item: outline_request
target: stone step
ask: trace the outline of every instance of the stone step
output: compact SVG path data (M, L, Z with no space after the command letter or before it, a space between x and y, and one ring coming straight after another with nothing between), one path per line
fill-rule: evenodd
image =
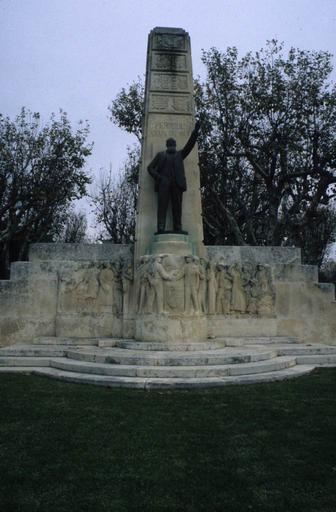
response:
M59 357L65 355L65 350L69 347L61 345L50 346L46 345L14 345L6 347L0 349L0 357Z
M275 347L277 350L279 355L284 356L292 356L297 355L295 356L314 355L323 355L336 354L336 346L325 345L317 344L301 344L296 346L286 345L280 345Z
M220 377L233 375L256 374L280 370L294 366L296 362L295 358L287 357L283 357L261 362L230 365L194 366L153 366L119 365L103 364L63 359L50 360L50 366L59 369L66 371L103 375L133 377L156 378L197 378Z
M194 342L166 343L168 342L146 342L127 340L117 340L114 346L128 350L156 351L181 351L183 352L194 351L217 350L215 349L223 348L224 344L216 341ZM101 345L99 342L99 346L105 346Z
M131 339L110 338L68 337L51 337L40 337L35 340L33 344L54 345L83 346L97 346L103 348L117 347L132 350L161 351L187 351L214 350L227 346L262 345L287 344L294 344L299 343L298 338L277 336L278 337L223 337L212 340L208 340L203 342L182 342L178 343L158 342L144 342Z
M0 357L0 367L6 367L4 366L12 367L19 366L24 367L22 366L35 367L49 367L51 359L44 357L24 357Z
M223 377L191 378L187 379L179 378L152 378L130 377L122 377L70 372L61 370L54 368L15 368L16 373L27 373L29 369L30 373L69 382L91 384L109 387L120 387L139 388L148 390L151 389L198 388L207 387L218 387L227 385L244 384L279 381L301 376L311 372L315 366L305 365L287 368L274 372L269 372L258 374L234 376Z
M134 339L130 339L112 338L99 338L97 341L97 346L101 348L109 348L118 346L117 344L120 342L126 343L129 342L134 342Z
M59 337L51 336L49 337L38 337L34 342L34 344L43 345L51 345L74 346L100 346L100 343L104 344L105 341L108 344L105 346L110 346L110 347L114 346L117 340L112 338L106 338L74 337Z
M249 337L245 336L239 337L216 337L215 341L226 346L234 346L257 345L263 345L286 344L296 344L300 343L299 339L295 337L281 336L255 337Z
M319 354L305 355L297 356L296 358L297 364L301 364L305 365L306 364L310 365L311 364L317 366L336 366L336 353L332 354Z
M277 356L277 351L257 349L252 350L234 349L227 348L214 351L165 352L159 351L155 352L135 351L113 348L111 349L69 349L65 351L66 355L69 359L91 362L128 365L165 366L184 366L217 365L247 363L271 359Z

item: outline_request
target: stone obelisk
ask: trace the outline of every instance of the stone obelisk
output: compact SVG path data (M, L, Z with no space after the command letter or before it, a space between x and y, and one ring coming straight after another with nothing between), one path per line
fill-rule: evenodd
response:
M157 195L154 190L154 183L147 170L149 164L157 153L165 150L165 143L168 138L174 138L177 143L177 148L181 149L188 139L194 127L195 119L194 109L192 68L190 38L187 32L179 28L156 27L150 32L148 42L145 96L145 105L141 165L136 230L135 262L139 262L140 257L151 252L151 247L153 236L157 229ZM193 253L198 256L204 256L203 233L201 210L200 183L197 148L197 144L184 162L185 173L187 182L187 190L183 195L182 218L182 228L188 232L188 241ZM166 230L171 229L171 214L168 210L167 225Z

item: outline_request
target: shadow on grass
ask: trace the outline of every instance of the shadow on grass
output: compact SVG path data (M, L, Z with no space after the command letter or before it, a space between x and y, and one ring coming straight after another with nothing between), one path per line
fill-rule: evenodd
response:
M336 369L323 369L300 379L285 382L189 391L147 391L105 388L56 382L40 377L1 375L0 383L0 512L108 512L206 511L245 512L336 512Z

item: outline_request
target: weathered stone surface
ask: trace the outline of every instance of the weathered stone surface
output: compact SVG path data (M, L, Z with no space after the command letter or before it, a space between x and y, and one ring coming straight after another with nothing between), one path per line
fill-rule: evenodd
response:
M255 264L264 264L273 265L281 263L286 264L301 264L301 253L300 249L292 247L243 246L207 246L208 257L211 259L222 260L227 265L238 263L242 264L248 262Z
M204 341L207 337L207 322L206 318L202 316L198 317L192 316L188 318L187 316L179 315L173 316L147 315L136 319L136 326L135 335L136 339L155 342L159 341L175 343L181 341Z
M159 234L153 235L151 243L149 247L148 253L153 255L157 255L170 254L177 256L185 256L193 254L193 249L192 245L189 240L189 236L187 235L172 233L167 233L163 234Z
M29 251L29 261L33 262L43 260L56 260L67 261L71 260L80 261L86 261L113 260L120 257L128 259L127 258L132 256L132 245L116 244L107 242L102 244L68 243L63 243L51 244L47 243L41 244L31 244Z

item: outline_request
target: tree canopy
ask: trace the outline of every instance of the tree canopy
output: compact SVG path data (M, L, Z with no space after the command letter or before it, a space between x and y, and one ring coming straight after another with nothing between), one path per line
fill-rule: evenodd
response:
M321 263L327 245L335 239L335 224L334 202L336 187L336 87L329 79L332 69L331 54L321 51L307 51L291 48L285 57L282 43L272 40L260 51L239 58L237 49L233 47L222 52L214 48L202 53L206 71L206 80L195 80L195 95L197 115L201 121L201 134L199 140L199 149L205 242L210 245L248 244L253 245L295 245L302 248L305 262ZM144 98L144 89L139 79L127 89L123 89L109 107L112 121L141 140L141 132Z
M48 124L41 126L40 115L23 108L14 121L0 114L0 249L2 274L9 270L10 253L14 245L17 259L23 258L30 242L51 241L59 235L67 220L70 203L86 194L86 185L92 180L83 169L86 159L91 154L91 145L87 144L88 130L87 124L80 123L76 131L73 130L65 112L61 111L59 117L52 115Z
M263 50L239 59L236 48L229 48L223 53L213 48L202 55L208 73L205 82L196 84L196 97L198 113L202 121L203 135L200 140L201 182L203 196L206 242L215 244L230 243L261 245L296 245L302 248L305 261L320 263L326 246L333 238L336 218L331 207L335 198L336 128L336 88L327 80L331 71L331 55L325 52L309 52L291 48L286 59L281 44L271 40Z

